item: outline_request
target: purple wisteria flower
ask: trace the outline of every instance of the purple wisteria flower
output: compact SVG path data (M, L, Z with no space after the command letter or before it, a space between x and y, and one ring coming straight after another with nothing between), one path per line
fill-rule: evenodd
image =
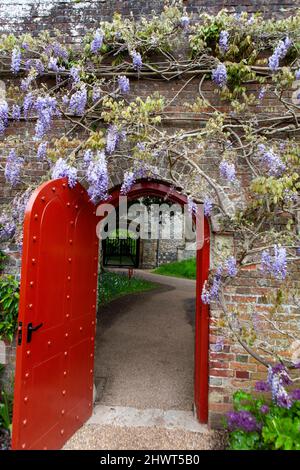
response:
M226 66L222 63L220 63L212 72L212 78L216 85L222 88L226 85L227 81L227 73Z
M259 144L258 146L258 150L261 163L266 166L268 174L271 176L279 177L282 175L286 168L286 166L279 156L274 152L272 148L268 148L263 144Z
M48 95L43 97L38 97L34 105L38 117L35 129L36 133L35 135L37 139L43 138L46 133L50 130L53 117L59 115L59 112L57 108L57 103L56 99Z
M89 165L93 157L93 153L91 149L87 149L84 154L83 159L84 164L85 166Z
M16 150L12 149L9 154L7 160L5 168L5 178L8 183L13 187L14 187L21 182L21 170L24 162L23 158L17 156L15 151Z
M86 173L87 180L90 185L88 189L88 193L92 202L95 204L100 201L108 199L109 195L108 196L109 178L108 173L107 164L104 152L98 152L96 159L90 161Z
M48 69L54 71L54 72L58 72L59 70L58 62L58 58L56 57L50 57L48 64Z
M203 204L204 215L207 217L211 216L213 207L213 205L212 201L207 195L204 199L204 206Z
M133 186L135 182L135 173L132 171L127 171L124 173L124 177L122 185L120 191L121 194L125 195L129 193Z
M52 169L51 175L53 179L57 179L65 177L67 177L69 187L72 188L76 186L77 180L77 170L76 168L69 165L63 158L59 158Z
M98 86L96 85L93 87L92 96L93 103L96 103L101 97L101 88Z
M50 54L52 54L55 56L64 60L67 60L69 55L69 54L66 48L60 44L56 42L48 48Z
M11 115L14 120L19 121L21 116L21 109L19 105L15 104L12 107Z
M125 131L121 130L119 130L117 126L113 124L109 126L107 133L107 137L106 148L107 153L110 154L114 152L119 142L126 139L126 135Z
M80 67L76 66L72 66L70 70L70 76L74 84L78 84L76 83L80 82L80 74L81 70Z
M191 196L189 195L187 198L187 206L189 214L196 214L197 212L197 205L193 200Z
M94 55L95 54L101 49L103 44L104 34L100 29L97 29L94 36L93 40L91 44L91 51Z
M216 342L213 346L214 353L215 352L221 352L223 350L224 344L224 337L217 337Z
M140 71L143 65L141 54L139 52L133 51L132 54L133 68L138 71Z
M290 378L286 369L281 363L273 367L269 366L268 371L268 377L267 382L271 388L272 396L273 401L283 408L290 408L292 405L292 400L287 392L284 387L284 385L289 385L292 383Z
M0 242L4 242L10 240L14 235L16 230L16 226L12 218L6 213L2 213L0 216Z
M47 149L48 142L41 142L39 146L37 152L37 158L40 160L46 159Z
M32 111L34 107L34 97L32 93L30 92L25 95L23 105L23 110L25 119L27 119Z
M220 49L223 54L227 52L229 47L228 42L229 38L229 34L228 31L224 30L223 29L220 33L219 38L219 45Z
M230 411L227 415L228 427L230 431L238 430L242 430L248 432L252 432L261 430L261 425L257 421L255 417L249 411L243 410L238 411Z
M220 164L219 166L220 172L221 177L225 179L229 182L234 182L236 177L236 173L235 166L234 164L227 161L228 160L223 160Z
M255 390L261 392L267 392L271 390L270 385L265 381L257 381L255 385Z
M204 284L201 296L203 303L208 304L212 302L210 301L217 300L219 297L219 293L221 285L223 270L223 266L221 265L216 269L216 273L214 275L210 286L209 287L207 280Z
M35 77L32 73L25 78L21 80L21 81L20 87L23 92L29 91L28 90Z
M265 87L261 87L259 93L258 97L259 101L262 101L264 98L266 92L266 88Z
M278 280L285 280L287 273L287 256L285 248L274 244L274 253L272 256L269 250L263 250L261 257L261 270L262 270L271 274Z
M87 91L85 86L83 86L73 94L70 99L69 104L69 112L70 112L78 116L83 115L87 102Z
M184 29L186 30L189 26L190 24L190 19L189 17L185 15L180 18L180 26Z
M121 93L125 94L129 92L130 90L130 84L129 79L125 76L119 76L118 79L118 85L120 89Z
M204 283L201 295L201 299L204 304L210 304L211 300L210 289L208 288L208 284L206 280L205 283Z
M37 75L39 75L43 73L44 71L44 66L41 60L39 59L29 59L25 62L25 66L26 70L30 70L31 69L36 72Z
M269 411L269 406L264 404L264 405L261 406L260 410L262 414L267 414Z
M290 396L293 401L300 401L300 389L295 389L291 391Z
M280 40L275 49L273 53L270 57L268 62L269 66L269 67L272 71L276 71L278 69L279 65L279 61L285 57L292 43L290 39L287 36L284 40Z
M232 256L228 258L227 259L225 262L225 267L227 271L227 273L230 277L234 277L236 276L238 272L236 262L237 264L236 258Z
M296 80L300 80L300 68L295 72L295 76Z
M11 65L11 69L14 74L18 73L20 69L21 65L21 61L22 57L20 49L17 47L15 47L12 52Z
M8 125L9 109L8 104L5 100L4 102L0 103L0 135L2 135L4 133L5 129Z

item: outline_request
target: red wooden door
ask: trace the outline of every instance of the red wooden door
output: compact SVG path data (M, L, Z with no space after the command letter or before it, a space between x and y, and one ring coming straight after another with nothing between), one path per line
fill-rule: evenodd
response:
M17 348L12 442L13 449L59 449L72 434L88 419L92 412L95 322L98 254L98 240L96 236L96 217L94 209L84 188L78 183L73 190L68 187L66 179L60 179L45 183L37 189L30 199L25 215L19 317L19 324L22 328L22 338ZM39 328L30 335L30 326Z

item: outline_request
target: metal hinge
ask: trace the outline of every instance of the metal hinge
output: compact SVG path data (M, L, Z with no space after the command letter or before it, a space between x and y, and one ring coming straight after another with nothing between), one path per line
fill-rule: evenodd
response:
M20 346L22 342L22 332L23 324L20 320L18 324L17 335L17 344Z

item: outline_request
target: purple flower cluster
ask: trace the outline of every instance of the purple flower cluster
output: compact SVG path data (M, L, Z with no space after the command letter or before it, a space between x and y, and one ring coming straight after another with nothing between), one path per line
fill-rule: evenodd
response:
M35 78L33 74L29 74L26 78L22 79L21 82L20 87L23 92L27 91L29 88L31 84L34 79Z
M108 154L112 154L115 150L119 142L126 139L126 134L124 130L119 131L118 127L115 125L110 125L107 132L107 135L106 150Z
M189 214L196 214L197 212L197 205L193 200L191 196L189 195L187 198L187 202L188 210Z
M21 116L21 110L19 105L15 104L12 107L12 109L11 114L13 119L17 121L19 121Z
M38 117L35 129L36 133L35 135L37 139L43 138L46 133L50 130L52 121L54 115L59 115L59 112L57 108L57 103L56 99L49 96L49 95L44 97L38 97L34 105L34 107L37 113Z
M222 88L226 85L227 81L227 73L226 66L222 63L220 63L212 72L212 78L216 85Z
M40 160L46 159L47 149L48 142L41 142L39 146L37 152L37 158Z
M9 110L8 105L6 101L0 103L0 134L1 136L4 132L8 124L8 112Z
M130 90L130 84L129 79L125 76L119 76L118 79L118 85L120 89L121 93L125 94L129 92Z
M229 38L229 34L228 31L224 30L223 29L220 33L219 38L219 45L220 49L223 54L227 52L229 47L228 42Z
M283 385L290 385L292 382L288 374L286 369L281 363L273 367L269 366L268 373L268 377L267 382L271 390L272 394L272 398L275 403L282 407L286 408L290 408L292 405L292 400Z
M262 164L266 166L269 176L272 176L279 177L282 175L286 168L286 166L278 155L270 148L268 150L264 144L259 144L258 147L259 156Z
M101 89L100 87L95 85L93 88L92 95L92 99L94 104L95 103L100 99L101 95Z
M142 60L141 54L135 51L133 51L132 54L133 68L138 71L140 71L143 65Z
M25 64L26 71L31 69L35 71L38 76L44 72L44 66L41 60L39 59L28 59Z
M285 248L274 244L274 253L272 257L269 250L263 250L261 257L261 269L273 275L276 279L281 280L285 280L287 273L287 256Z
M276 71L278 69L279 65L279 61L285 57L292 43L290 39L287 36L284 40L280 40L275 49L273 53L270 57L268 62L269 66L269 67L272 71Z
M87 166L89 165L93 157L93 153L91 149L87 149L84 154L83 159L84 165Z
M216 271L215 275L213 277L212 282L210 288L208 285L207 280L204 284L203 289L201 295L202 302L205 304L210 304L212 300L217 300L219 296L219 292L221 285L223 271L223 267L219 266Z
M105 200L109 197L108 194L109 180L108 173L107 164L104 152L99 152L95 160L90 160L86 173L87 180L90 185L88 189L88 193L92 202L95 204L101 200Z
M185 30L189 27L190 23L190 21L189 17L185 15L186 16L182 16L180 20L180 24L181 28L183 28Z
M267 392L271 390L270 385L266 382L262 380L261 381L257 381L255 385L255 390L259 392Z
M217 337L216 342L213 346L214 353L215 352L219 352L223 350L224 344L224 337Z
M300 80L300 68L295 72L295 76L296 80Z
M74 84L77 84L80 80L80 71L81 71L80 67L76 66L72 66L70 70L70 76Z
M229 182L234 182L236 175L235 165L225 160L224 160L220 163L219 168L221 177L225 179Z
M127 171L124 173L124 177L122 185L120 191L121 194L125 195L129 193L133 186L135 182L135 177L136 179L135 173L132 171Z
M69 165L63 158L59 158L52 169L51 177L54 179L62 178L67 176L69 188L74 188L77 182L77 170L76 168Z
M5 169L5 177L7 182L13 187L20 183L21 179L20 177L21 175L21 170L24 162L23 158L17 156L15 151L16 150L12 149L9 154L6 164Z
M231 277L235 277L237 274L238 273L236 261L235 257L232 256L228 258L227 259L225 262L225 267L227 271L227 274Z
M91 47L91 51L94 55L95 54L101 49L103 44L104 34L100 29L97 29L94 36L93 40L90 47Z
M6 213L2 213L0 216L0 242L4 242L10 240L14 235L16 230L16 226L14 222L10 216Z
M86 86L83 86L73 94L70 99L69 104L69 112L70 112L78 116L83 115L87 102L87 91L85 87Z
M204 199L203 208L205 217L206 216L207 217L211 216L212 212L213 206L212 200L207 196Z
M50 58L48 62L48 69L54 71L54 72L58 72L59 70L58 62L58 58L56 57L50 57Z
M21 60L22 58L20 49L17 47L15 47L12 52L11 65L11 69L14 74L18 73L20 69L21 65Z
M32 93L30 92L25 95L23 105L23 110L25 119L27 119L29 116L34 107L34 97Z
M257 421L255 417L248 411L244 410L238 411L230 411L227 416L228 427L230 431L238 430L242 430L246 432L252 432L261 430L261 425Z
M64 60L67 60L69 55L67 49L60 44L59 43L55 43L49 47L49 53L54 55L55 56Z
M259 101L262 101L264 98L266 92L266 88L265 87L261 87L259 93L258 97Z

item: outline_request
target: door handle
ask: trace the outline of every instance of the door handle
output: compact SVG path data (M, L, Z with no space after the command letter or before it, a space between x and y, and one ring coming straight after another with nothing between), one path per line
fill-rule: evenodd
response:
M43 326L43 323L41 323L35 327L32 326L32 323L29 323L27 327L27 343L30 343L32 338L32 333L36 331Z

